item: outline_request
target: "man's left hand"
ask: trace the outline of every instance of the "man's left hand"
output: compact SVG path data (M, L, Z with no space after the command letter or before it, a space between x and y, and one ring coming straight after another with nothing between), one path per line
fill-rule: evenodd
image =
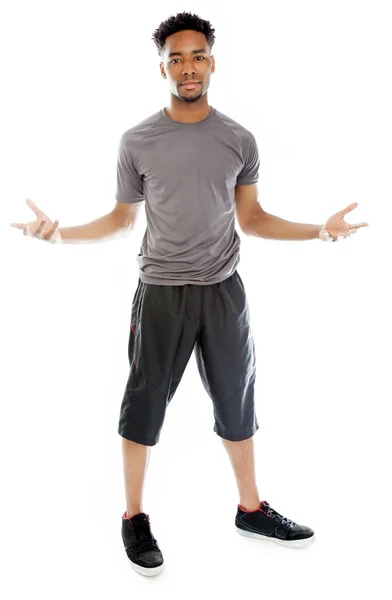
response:
M344 219L345 215L352 211L359 205L356 201L343 210L338 212L329 218L320 231L319 238L325 241L336 241L348 237L352 234L356 233L359 228L368 226L368 223L359 223L351 225L345 222Z

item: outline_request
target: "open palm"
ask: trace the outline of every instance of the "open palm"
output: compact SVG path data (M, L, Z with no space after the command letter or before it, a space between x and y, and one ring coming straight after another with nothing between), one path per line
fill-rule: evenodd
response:
M57 220L53 222L43 211L38 208L32 200L27 199L26 202L35 214L36 218L35 220L27 223L11 223L12 227L22 230L24 235L37 238L49 242L61 242L61 236L58 230L59 221Z
M320 237L323 239L332 239L334 242L338 239L345 238L357 232L359 228L368 226L368 223L363 222L354 224L349 224L344 221L344 217L358 206L357 201L348 206L344 209L336 213L329 218L323 227L320 233Z

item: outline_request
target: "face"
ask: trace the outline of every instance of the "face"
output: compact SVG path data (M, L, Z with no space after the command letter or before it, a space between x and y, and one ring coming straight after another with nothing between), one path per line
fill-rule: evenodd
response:
M166 40L162 56L162 61L160 65L162 76L169 81L171 92L181 100L188 103L197 101L207 92L210 82L210 75L215 71L215 62L204 34L196 31L186 30L170 35Z

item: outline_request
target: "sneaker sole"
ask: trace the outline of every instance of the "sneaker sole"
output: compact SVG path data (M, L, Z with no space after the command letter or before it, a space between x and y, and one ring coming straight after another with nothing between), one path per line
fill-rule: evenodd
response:
M245 537L260 539L273 542L286 547L293 548L302 548L311 545L315 540L315 536L314 533L311 537L298 540L288 541L277 539L279 538L269 537L264 535L251 532L241 529L236 526L237 533Z
M136 564L131 561L130 561L132 568L139 574L143 576L150 577L156 576L162 573L162 572L164 568L164 564L161 565L157 567L151 568L146 568Z

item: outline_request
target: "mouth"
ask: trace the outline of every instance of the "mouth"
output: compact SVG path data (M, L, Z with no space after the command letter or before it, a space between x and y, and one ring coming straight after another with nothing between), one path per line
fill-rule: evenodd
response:
M181 87L190 90L194 90L198 85L202 85L200 81L188 81L181 84L180 83Z

